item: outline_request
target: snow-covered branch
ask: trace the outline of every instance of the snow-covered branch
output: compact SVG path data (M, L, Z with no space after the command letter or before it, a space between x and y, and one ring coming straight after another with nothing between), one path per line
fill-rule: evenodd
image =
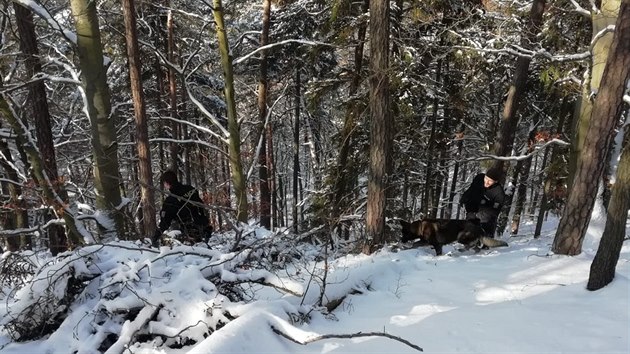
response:
M583 16L587 18L591 18L591 12L585 9L578 3L574 0L570 0L571 4L575 7L575 11Z
M33 0L12 0L17 3L29 9L34 13L46 21L46 22L52 29L57 31L61 33L64 38L69 42L73 44L77 44L77 37L75 33L63 27L52 15L45 7Z
M276 47L276 46L280 46L291 43L298 43L307 45L318 46L324 46L335 47L333 44L316 41L312 41L297 39L289 39L274 43L273 43L260 47L244 56L238 58L233 61L233 66L241 63L259 52Z
M605 36L606 34L611 33L615 31L615 25L613 24L609 25L601 30L597 33L593 37L590 44L591 49L594 47L598 40Z
M220 136L211 130L207 130L221 141L226 144L228 144L230 135L228 130L219 121L215 115L208 111L206 107L197 99L195 97L188 86L189 85L185 85L188 96L192 103L212 122L215 127L220 130L223 137Z
M544 144L537 146L528 154L516 156L507 156L487 155L483 155L479 157L469 159L469 161L477 161L486 160L493 159L491 160L510 161L519 161L528 159L537 153L542 149L552 144L555 144L563 146L569 146L569 143L560 139L555 138L550 140Z
M53 225L63 225L64 223L63 219L53 219L48 221L44 224L35 226L28 228L24 228L8 230L0 230L0 236L16 236L24 234L31 234L35 232L44 230Z
M74 79L67 78L63 77L55 76L48 75L44 73L39 73L34 75L31 79L21 83L18 85L14 85L5 87L0 93L9 93L20 89L28 86L36 82L43 81L49 81L54 82L67 83L80 86L81 82Z
M590 51L580 53L566 54L552 54L542 48L534 51L532 50L527 50L519 46L512 45L509 47L499 49L489 48L479 48L467 46L454 46L451 48L466 50L470 50L482 53L491 53L508 54L519 57L533 58L537 57L546 59L552 62L566 62L579 61L587 59L592 55Z

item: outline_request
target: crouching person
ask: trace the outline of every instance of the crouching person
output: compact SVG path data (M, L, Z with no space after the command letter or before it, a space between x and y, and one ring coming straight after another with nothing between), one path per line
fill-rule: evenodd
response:
M481 227L487 237L494 237L497 225L497 220L505 201L505 193L503 187L499 182L503 176L503 172L499 169L495 168L491 168L485 174L481 173L476 176L469 187L463 194L460 203L464 205L467 213L466 219L479 219Z
M158 227L152 240L154 246L158 246L162 234L173 224L173 228L177 229L181 231L183 240L188 240L194 242L208 241L212 232L212 228L209 224L209 220L198 192L194 187L180 183L174 171L168 170L163 173L160 180L162 187L169 193L162 205L160 213L160 221Z

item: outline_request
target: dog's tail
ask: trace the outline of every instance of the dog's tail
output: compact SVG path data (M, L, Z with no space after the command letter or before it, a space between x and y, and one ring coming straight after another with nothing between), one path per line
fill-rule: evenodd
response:
M489 237L483 236L480 240L482 245L484 245L490 248L497 247L507 247L508 245L507 243L501 240L497 240Z

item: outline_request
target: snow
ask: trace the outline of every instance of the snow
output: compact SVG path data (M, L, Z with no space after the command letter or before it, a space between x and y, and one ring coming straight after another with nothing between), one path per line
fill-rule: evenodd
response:
M121 242L87 247L66 255L49 266L59 279L54 289L45 289L41 280L19 291L20 297L3 298L0 314L3 326L9 317L38 296L58 296L62 278L71 268L74 275L99 274L71 305L71 312L56 332L34 341L13 342L5 328L0 331L0 352L5 353L277 353L413 353L417 351L401 341L382 336L371 336L368 332L381 332L406 340L432 353L629 353L630 322L630 243L624 242L613 283L598 291L587 291L585 287L603 226L601 218L594 218L580 255L571 257L551 254L550 249L558 219L550 219L544 224L543 235L536 240L532 236L535 224L521 226L522 236L503 237L510 247L473 252L457 250L457 245L445 245L443 256L438 256L428 247L404 249L391 245L373 255L351 254L324 261L314 259L315 249L302 249L303 256L272 271L244 266L257 253L248 248L230 253L228 234L217 234L211 248L182 246L162 247L159 252L139 243ZM219 291L219 280L243 282L247 301L237 301ZM344 297L343 302L330 314L317 305L324 274L326 279L323 303ZM129 341L143 330L163 335L147 341ZM256 229L252 243L272 240L275 235ZM364 337L323 339L300 345L324 335L347 335L361 333ZM133 319L117 320L116 314L121 315L133 309L139 310ZM98 348L110 332L119 335L104 348ZM289 340L273 331L278 331L293 339ZM195 339L189 345L185 339Z

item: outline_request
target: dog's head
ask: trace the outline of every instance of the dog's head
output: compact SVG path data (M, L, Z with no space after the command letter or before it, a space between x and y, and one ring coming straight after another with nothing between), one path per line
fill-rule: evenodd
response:
M484 234L483 228L481 227L479 219L470 219L465 222L462 229L458 235L458 241L464 245L475 246L478 244L480 239Z
M412 225L413 224L403 220L400 220L402 237L401 240L404 244L405 243L414 239L418 238L418 236L412 226Z

